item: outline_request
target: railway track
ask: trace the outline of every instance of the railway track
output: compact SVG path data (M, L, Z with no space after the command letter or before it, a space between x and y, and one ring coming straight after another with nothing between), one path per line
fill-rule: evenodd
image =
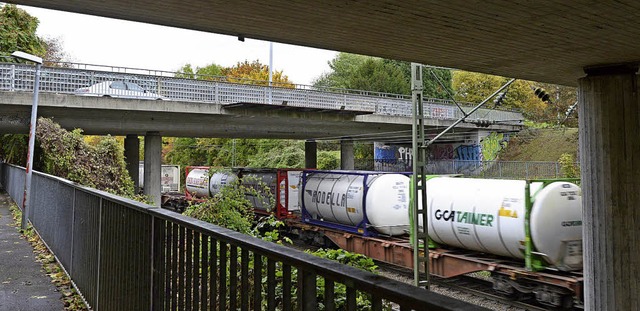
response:
M431 278L432 284L462 293L467 295L471 295L489 300L496 303L508 307L508 310L530 310L534 311L543 310L551 310L547 307L541 306L536 303L534 299L524 300L520 300L493 293L492 284L490 281L468 276L462 276L447 279L437 278ZM413 271L408 269L389 264L383 262L375 261L379 267L382 275L404 282L409 283L413 283ZM288 246L301 250L316 250L321 247L307 245L301 241L293 239L294 243ZM473 300L468 302L474 303ZM506 310L502 307L501 310Z
M543 310L556 310L549 307L542 306L532 298L509 297L495 293L491 281L479 278L468 276L461 276L446 279L434 277L431 278L431 284L459 292L464 294L471 295L489 300L498 304L504 305L509 310L530 310L534 311ZM391 277L395 275L399 276L398 280L413 283L413 271L408 269L381 262L377 262L382 273ZM474 304L475 301L468 301ZM499 309L505 310L503 307Z

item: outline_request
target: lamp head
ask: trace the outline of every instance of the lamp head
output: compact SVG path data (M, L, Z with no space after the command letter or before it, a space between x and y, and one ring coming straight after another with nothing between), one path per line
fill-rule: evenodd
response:
M43 60L42 58L37 56L33 55L20 51L16 51L11 54L15 58L33 62L38 64L42 64Z

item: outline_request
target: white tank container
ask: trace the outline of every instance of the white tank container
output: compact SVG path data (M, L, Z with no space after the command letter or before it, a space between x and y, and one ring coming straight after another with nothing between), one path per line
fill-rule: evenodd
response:
M429 237L439 243L477 251L516 258L524 258L525 220L525 181L513 180L496 180L440 177L427 180L427 201L429 208ZM563 270L579 269L582 265L582 222L581 191L577 185L567 182L555 182L542 189L542 183L532 183L530 187L531 196L534 201L530 218L531 237L535 248L535 252L543 256L550 264Z
M180 191L180 165L161 165L161 192L165 193L173 191L175 192ZM139 174L138 185L140 189L144 188L144 162L140 162L139 167Z
M337 223L345 225L356 226L362 222L365 216L364 207L366 206L367 217L370 227L383 234L392 235L400 235L408 232L409 180L407 176L399 174L372 174L368 173L350 174L320 172L309 174L302 189L302 194L305 208L314 219ZM366 175L368 188L365 199L365 188L364 181Z
M209 173L208 169L200 168L195 168L190 171L186 177L185 188L194 196L203 198L210 196L209 189Z
M222 189L224 187L232 183L237 180L237 176L231 172L215 172L211 177L209 183L209 193L212 197L219 193Z
M287 178L280 181L279 187L280 191L279 198L282 205L287 207L288 212L300 212L299 194L301 177L302 171L296 170L291 170L286 172Z

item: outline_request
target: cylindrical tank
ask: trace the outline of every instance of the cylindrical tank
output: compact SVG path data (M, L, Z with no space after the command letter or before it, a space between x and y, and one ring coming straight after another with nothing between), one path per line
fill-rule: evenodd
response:
M495 180L439 177L427 180L427 202L429 209L429 237L438 243L499 255L520 258L524 258L525 222L525 181L515 180ZM582 225L581 191L577 185L567 182L554 182L543 188L543 183L531 183L530 191L533 204L530 219L531 237L537 254L542 255L550 264L563 270L579 269L582 265L581 235Z
M231 172L227 172L221 171L223 172L217 172L212 175L209 184L209 193L212 197L219 193L222 189L224 187L232 183L237 180L237 176Z
M191 194L197 197L210 197L209 188L209 173L208 169L204 168L195 168L190 171L186 177L185 187Z
M402 235L408 230L409 180L407 176L399 174L353 173L329 172L312 172L307 175L301 191L304 207L309 214L315 219L352 226L359 226L366 217L368 221L368 226L372 227L378 232L389 235Z

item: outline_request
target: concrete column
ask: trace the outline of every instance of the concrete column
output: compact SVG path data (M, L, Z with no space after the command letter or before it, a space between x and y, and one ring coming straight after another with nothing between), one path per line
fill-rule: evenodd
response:
M346 138L341 140L340 145L340 152L341 170L354 170L354 145L353 140Z
M159 207L161 203L161 160L162 138L158 132L147 132L145 136L144 147L144 194L148 196L154 204L154 205Z
M317 142L314 140L306 140L305 143L305 168L313 169L317 168Z
M640 107L638 81L636 74L637 67L615 66L616 67L584 69L588 76L579 80L579 126L581 174L583 197L583 243L585 287L585 310L640 310L640 226L640 140L638 136L640 132Z
M140 142L138 136L134 134L130 134L125 137L124 143L124 155L126 163L126 167L134 183L135 193L139 193L139 152Z

